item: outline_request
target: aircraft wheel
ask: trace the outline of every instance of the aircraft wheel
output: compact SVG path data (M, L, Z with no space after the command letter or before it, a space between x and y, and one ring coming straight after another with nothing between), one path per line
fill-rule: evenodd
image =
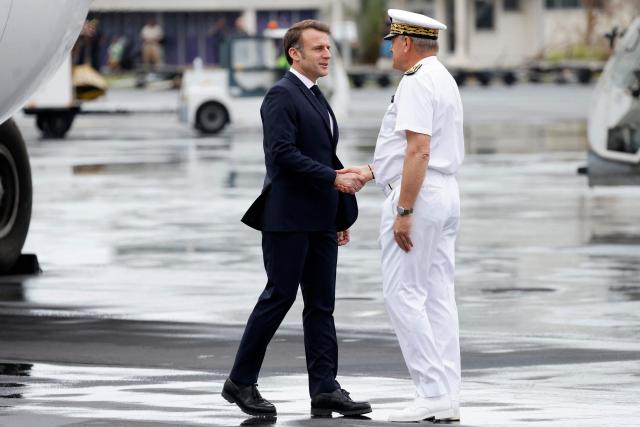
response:
M504 83L508 86L510 86L516 83L517 82L517 78L516 74L512 71L508 71L503 74L502 79Z
M196 117L196 128L204 133L213 134L220 132L225 127L229 120L227 109L221 104L213 101L205 103L197 110Z
M582 84L586 84L584 85L591 83L593 75L592 71L588 68L581 68L577 70L576 69L576 74L578 81Z
M31 217L32 197L32 187L30 167L25 144L20 132L12 118L0 125L0 273L4 273L14 265L19 256L26 238Z
M75 117L75 113L71 112L53 112L51 113L38 113L36 120L36 124L38 128L42 133L43 138L48 139L63 139L71 127Z
M464 86L466 82L468 76L466 72L464 71L459 71L454 74L454 78L458 86Z
M379 86L384 88L388 87L391 83L391 79L386 75L382 75L377 78L377 82Z
M350 76L351 81L355 88L361 88L364 86L366 78L364 75L355 74Z

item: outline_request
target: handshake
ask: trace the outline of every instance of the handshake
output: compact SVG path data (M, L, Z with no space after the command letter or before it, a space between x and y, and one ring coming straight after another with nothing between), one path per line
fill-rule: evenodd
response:
M338 170L334 184L336 189L341 192L354 194L364 187L366 183L374 178L373 171L369 165L365 165L361 166L355 166Z

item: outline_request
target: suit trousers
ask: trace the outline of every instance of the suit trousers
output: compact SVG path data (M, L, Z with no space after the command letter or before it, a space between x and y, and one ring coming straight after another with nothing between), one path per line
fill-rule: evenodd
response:
M309 391L311 398L319 393L332 392L340 387L336 380L338 365L338 349L333 314L335 302L335 286L337 255L337 243L335 230L330 232L262 232L262 243L264 264L268 279L267 284L249 318L229 378L237 384L247 385L256 383L268 344L295 300L300 285L304 302L303 321L306 362L309 379Z
M460 211L459 190L454 176L441 174L429 169L415 204L412 219L411 238L414 246L408 253L403 251L394 240L393 229L400 192L399 186L388 195L383 207L379 240L382 256L383 295L388 313L399 342L403 356L419 397L434 397L447 395L452 399L458 399L461 381L458 315L454 289L454 262L455 241L459 226Z

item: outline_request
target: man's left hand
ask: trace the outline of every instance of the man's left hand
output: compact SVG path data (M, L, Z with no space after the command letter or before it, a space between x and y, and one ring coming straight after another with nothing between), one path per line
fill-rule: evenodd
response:
M397 215L393 226L394 238L399 247L406 252L409 252L413 246L413 244L410 236L411 232L412 223L412 219L411 215L401 216Z
M337 234L337 240L338 246L343 246L350 242L350 234L349 230L344 230L346 231L338 231Z

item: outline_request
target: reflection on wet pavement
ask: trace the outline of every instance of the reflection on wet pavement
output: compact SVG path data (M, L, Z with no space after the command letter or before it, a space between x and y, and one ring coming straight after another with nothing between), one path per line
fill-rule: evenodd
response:
M0 278L0 305L4 302L20 302L25 300L24 291L22 283L23 282L5 278Z
M633 301L640 301L640 286L614 286L610 287L610 291L616 293L620 293L624 295L628 300Z
M0 376L29 376L31 369L33 365L31 364L17 363L0 363Z
M27 379L9 371L0 375L0 384L19 383L20 396L0 396L0 405L5 407L0 415L0 421L10 425L17 420L35 420L44 415L58 420L60 426L65 418L69 424L83 420L113 420L107 425L133 425L137 422L174 425L199 425L220 426L273 424L273 420L249 418L233 405L227 403L220 395L224 378L199 371L178 371L155 369L115 368L35 364ZM640 415L640 410L632 403L640 391L637 380L627 374L638 369L638 362L615 362L584 365L540 366L534 369L506 368L470 371L461 399L462 426L488 425L495 426L535 425L546 426L579 426L626 425L624 421ZM286 375L260 378L260 392L277 406L278 413L277 424L326 426L341 425L368 425L364 416L361 422L338 417L332 420L309 419L306 375ZM378 377L344 376L339 379L355 398L371 400L373 412L367 416L380 426L391 411L399 409L412 398L413 388L408 380ZM589 375L584 375L583 369L589 369ZM33 423L30 425L54 425Z
M553 292L556 290L549 288L528 288L522 287L524 288L486 288L482 289L482 292L492 293L496 294L503 293L517 293L540 292Z
M5 399L20 399L24 396L21 393L26 384L19 382L21 378L30 376L30 372L33 365L31 364L22 364L0 363L0 407L4 407L8 406L1 403ZM14 381L7 381L6 378L14 378Z

